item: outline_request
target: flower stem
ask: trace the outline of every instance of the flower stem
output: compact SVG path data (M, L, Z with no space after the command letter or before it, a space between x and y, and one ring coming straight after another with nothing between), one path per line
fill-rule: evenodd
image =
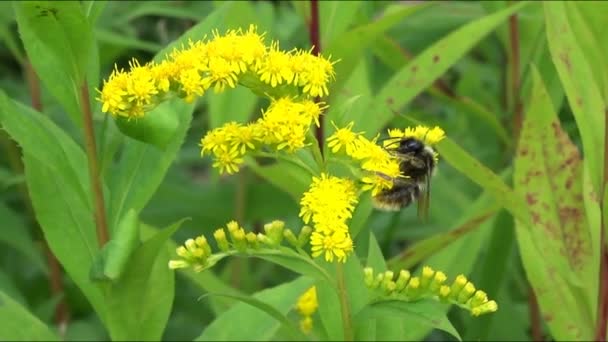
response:
M85 141L86 152L88 161L90 184L93 196L94 209L94 213L98 243L100 247L103 247L109 239L105 208L104 198L101 185L99 168L98 165L97 152L93 124L92 113L90 103L89 92L87 83L85 78L81 86L81 107L83 118L83 122Z
M309 24L309 32L310 40L312 47L312 54L319 56L321 51L320 32L319 11L318 0L310 0L311 12L311 16ZM320 115L319 120L319 125L316 129L316 137L321 155L323 155L324 135L324 117ZM317 97L314 102L318 102L321 100Z
M344 268L343 263L337 262L336 266L338 285L338 289L342 316L344 333L344 341L353 341L354 339L351 317L350 308L345 283L344 272Z

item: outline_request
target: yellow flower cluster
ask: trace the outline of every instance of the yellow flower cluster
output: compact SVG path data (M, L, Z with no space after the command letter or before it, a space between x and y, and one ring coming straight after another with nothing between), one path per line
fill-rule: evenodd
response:
M340 262L345 262L346 258L353 249L353 242L349 233L346 221L351 218L354 208L358 201L355 184L350 180L327 175L322 173L320 177L313 177L310 188L303 196L300 202L301 210L299 215L305 223L313 222L314 228L311 238L312 257L316 257L324 253L326 261L331 262L336 258Z
M308 333L312 330L313 324L312 316L318 308L318 304L316 288L314 285L300 296L296 304L296 309L302 317L300 321L300 328L304 333Z
M285 223L277 220L264 225L264 233L258 233L248 232L235 221L231 221L227 223L225 228L221 227L214 231L213 236L220 251L219 253L214 253L204 236L200 236L194 239L188 239L183 246L177 247L176 252L179 259L169 261L168 268L175 269L192 267L195 272L199 272L212 266L225 256L240 253L252 253L263 248L268 249L275 249L279 248L284 240L288 242L293 248L300 249L308 242L313 229L306 226L302 228L297 238L291 229L285 229Z
M309 97L324 96L328 94L328 83L335 77L333 63L323 57L313 55L309 52L300 50L284 51L279 50L278 43L274 42L268 47L264 42L264 34L258 34L255 26L251 25L248 30L229 30L222 36L216 31L210 40L189 41L188 46L180 49L175 49L160 63L151 62L142 66L135 59L131 62L129 71L115 69L103 86L98 99L102 104L102 111L117 116L140 117L160 103L171 91L191 102L198 96L202 96L212 86L217 93L227 88L234 88L244 77L274 88L281 85L291 86Z
M463 275L458 275L451 285L452 286L445 285L447 278L444 272L434 270L430 267L424 266L421 275L412 277L409 271L405 270L401 270L398 275L396 281L394 272L390 271L379 273L375 275L373 269L369 267L364 269L364 281L367 286L372 289L382 289L383 295L408 301L412 301L428 297L434 298L457 305L462 308L470 311L473 316L476 316L497 311L498 307L494 300L488 300L487 294L481 290L476 290L475 286Z
M322 103L316 103L309 99L297 101L288 97L273 101L262 117L255 122L244 125L234 122L227 123L223 126L208 132L201 140L201 155L208 154L214 154L213 167L218 168L221 174L225 172L231 174L236 173L243 162L243 158L247 151L259 149L262 145L271 146L277 150L286 150L291 153L305 146L306 136L313 122L319 125L319 118L325 108Z
M348 156L359 162L361 167L367 174L361 179L365 183L364 190L371 189L374 196L383 190L392 188L394 179L398 177L402 177L399 167L399 160L393 156L381 146L377 144L377 137L370 141L363 134L363 132L353 132L352 128L355 123L351 122L345 128L339 128L334 124L336 132L327 139L328 145L333 153L338 153L343 149Z

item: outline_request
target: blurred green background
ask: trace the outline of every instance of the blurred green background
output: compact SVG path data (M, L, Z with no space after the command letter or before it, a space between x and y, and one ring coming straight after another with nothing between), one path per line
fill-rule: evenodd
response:
M210 166L210 159L200 157L199 141L206 131L222 122L224 113L249 120L257 116L265 104L253 95L242 95L247 101L234 104L226 94L210 94L198 100L187 139L160 187L142 214L145 221L156 226L164 226L182 217L191 217L173 238L178 243L191 236L210 233L230 220L237 219L250 229L260 229L261 225L275 219L285 220L291 227L300 227L297 201L249 170L233 176L221 177ZM441 125L452 139L484 164L509 181L516 134L515 103L511 82L513 68L508 25L506 21L461 59L431 87L408 104L401 113L431 125ZM462 25L510 5L505 1L480 2L362 1L351 7L354 19L344 22L335 2L320 1L321 51L338 33L374 22L378 17L407 6L420 7L387 30L362 57L351 74L336 77L346 85L327 102L337 108L359 95L346 110L363 110L373 94L412 57ZM482 336L489 340L530 340L529 290L514 241L512 217L503 212L425 261L453 276L463 272L499 302L500 310L496 314L472 320L466 311L452 310L449 317L463 337ZM149 61L157 52L206 17L221 1L108 1L101 9L94 30L98 45L101 79L106 79L114 66L128 68L128 61L134 57L143 62ZM0 288L28 307L44 322L53 324L54 306L62 299L50 293L45 257L40 246L40 234L18 188L24 180L11 166L11 154L7 137L3 136L4 149L0 156L0 241L5 248L0 249ZM432 188L430 219L424 223L418 218L414 206L397 213L373 212L365 228L374 231L387 259L398 254L411 244L466 223L489 198L481 196L481 189L445 163L440 163ZM246 26L252 21L271 39L279 40L283 49L311 47L306 19L310 9L307 1L237 1L232 7L225 26ZM518 16L521 92L525 93L530 86L528 63L532 60L538 65L557 108L562 108L563 94L548 53L541 6L527 6ZM195 282L178 272L173 310L164 336L165 340L192 340L225 306L226 300L196 299L204 292ZM31 103L22 48L11 4L0 2L0 87L11 97L27 104ZM292 273L271 264L249 259L236 259L223 262L212 270L226 282L248 294L293 278ZM103 339L108 337L89 304L68 277L64 277L65 297L70 317L66 339ZM43 86L42 99L45 114L82 142L80 134L48 91ZM571 112L565 107L559 111L563 126L578 145L579 139ZM396 114L389 127L404 127L408 122ZM431 341L449 338L441 332L434 332L425 338ZM402 59L386 58L391 48L401 51ZM496 118L499 128L484 118L483 113ZM98 114L95 124L100 128L105 117ZM360 113L362 121L375 113ZM356 241L356 246L364 246L366 241Z

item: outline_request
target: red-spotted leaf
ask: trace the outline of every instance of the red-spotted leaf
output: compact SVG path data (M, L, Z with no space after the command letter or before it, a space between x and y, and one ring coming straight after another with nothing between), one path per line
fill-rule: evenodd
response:
M594 70L589 62L589 58L583 50L587 41L578 26L579 20L572 21L568 18L576 13L568 13L565 2L557 1L543 2L545 15L547 39L552 59L556 68L581 135L585 157L585 163L589 164L589 169L591 173L591 179L595 189L599 194L602 174L602 169L604 126L604 112L605 104L601 96L600 89L594 80L594 72L598 74L602 70Z
M552 105L551 100L537 71L533 67L533 89L522 130L515 162L514 185L517 195L526 203L529 214L528 222L517 221L517 237L524 267L536 294L544 317L554 337L559 340L588 340L592 337L595 308L594 299L597 293L597 264L594 260L591 234L585 213L583 185L583 165L580 153L561 127Z

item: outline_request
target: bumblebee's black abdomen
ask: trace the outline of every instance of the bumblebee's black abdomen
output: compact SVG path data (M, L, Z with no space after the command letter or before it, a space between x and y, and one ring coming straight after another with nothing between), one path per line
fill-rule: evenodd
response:
M418 184L414 183L410 183L395 185L390 189L384 190L375 196L373 198L373 203L375 208L390 211L397 211L408 206L419 197L420 191Z

